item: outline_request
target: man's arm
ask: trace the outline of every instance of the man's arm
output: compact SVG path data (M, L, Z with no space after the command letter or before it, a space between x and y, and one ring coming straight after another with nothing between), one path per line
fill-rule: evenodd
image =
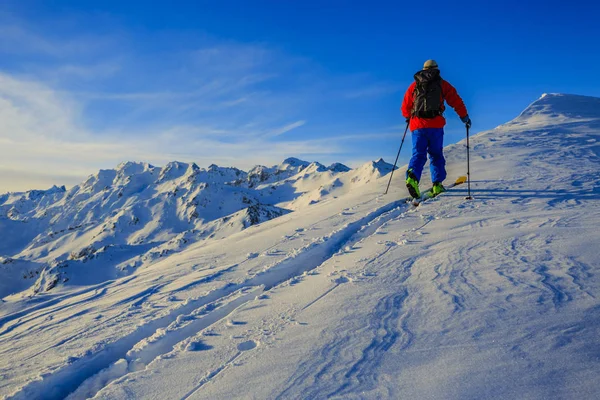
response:
M467 117L468 113L465 105L462 99L458 94L455 88L451 84L444 80L442 83L442 89L444 98L448 104L452 107L461 119L461 120Z

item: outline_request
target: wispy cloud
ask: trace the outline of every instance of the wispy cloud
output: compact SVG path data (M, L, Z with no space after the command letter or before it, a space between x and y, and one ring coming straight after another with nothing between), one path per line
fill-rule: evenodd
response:
M209 164L214 162L246 168L259 163L275 163L281 161L282 157L292 155L303 155L312 156L339 151L339 147L332 143L325 147L316 142L299 140L282 142L272 142L270 137L288 132L303 125L306 121L298 121L270 131L266 128L251 130L227 130L212 126L198 127L173 127L169 129L148 131L145 135L132 136L129 132L105 132L100 134L78 126L77 121L81 119L81 109L71 106L72 101L40 83L21 81L0 73L0 176L0 191L21 189L28 186L22 181L29 178L31 186L47 180L47 186L64 182L56 182L57 178L78 176L82 178L100 168L110 168L124 160L145 160L159 165L175 159ZM72 178L65 183L73 183Z
M266 138L267 137L273 137L282 135L306 124L306 121L302 120L291 123L279 128L272 131L268 134L263 136Z
M84 177L100 168L110 168L124 160L139 160L159 164L176 159L204 164L218 163L246 168L259 163L265 164L276 163L288 156L329 158L347 151L347 146L353 142L376 140L382 136L346 134L346 130L331 131L311 121L325 108L346 101L385 94L393 90L393 85L379 84L365 77L330 78L308 59L287 54L264 43L239 43L204 36L188 40L157 40L173 45L148 53L126 43L134 40L120 30L121 37L79 34L73 38L41 34L29 25L13 19L4 24L0 15L0 34L4 39L0 45L0 56L12 60L12 66L0 67L0 192L24 186L15 182L29 179L32 185L61 183L50 179L77 176ZM31 63L31 53L44 58L38 63ZM303 128L310 120L310 132Z
M67 140L79 136L82 132L77 126L78 117L80 113L80 109L77 103L46 86L37 82L20 80L0 72L0 136L5 139L26 140L45 138L50 138Z

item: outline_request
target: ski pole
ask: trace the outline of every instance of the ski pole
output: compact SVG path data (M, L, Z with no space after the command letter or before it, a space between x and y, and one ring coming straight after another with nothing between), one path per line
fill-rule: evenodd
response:
M409 124L411 122L407 122L406 128L403 136L399 150L395 161L393 169L392 169L390 177L385 193L383 193L387 195L392 179L395 168L396 170L396 165L399 158L400 153L403 146L404 141L406 136L407 130L408 132Z
M469 127L467 124L466 128L467 146L467 173L468 181L467 179L468 187L468 195L465 199L469 200L473 199L471 195L470 188L470 155L469 134Z

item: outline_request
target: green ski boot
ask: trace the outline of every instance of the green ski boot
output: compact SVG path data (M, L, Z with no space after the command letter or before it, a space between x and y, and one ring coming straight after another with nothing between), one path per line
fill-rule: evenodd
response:
M442 184L441 182L434 182L431 191L432 197L434 197L446 191L446 190Z
M409 169L407 172L406 186L411 196L416 199L420 198L419 183L414 174L412 169Z

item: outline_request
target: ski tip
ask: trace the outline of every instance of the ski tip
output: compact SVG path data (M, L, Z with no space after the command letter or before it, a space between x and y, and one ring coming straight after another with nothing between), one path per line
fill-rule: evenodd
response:
M466 182L467 181L467 177L465 176L461 176L456 179L455 184L458 185Z

